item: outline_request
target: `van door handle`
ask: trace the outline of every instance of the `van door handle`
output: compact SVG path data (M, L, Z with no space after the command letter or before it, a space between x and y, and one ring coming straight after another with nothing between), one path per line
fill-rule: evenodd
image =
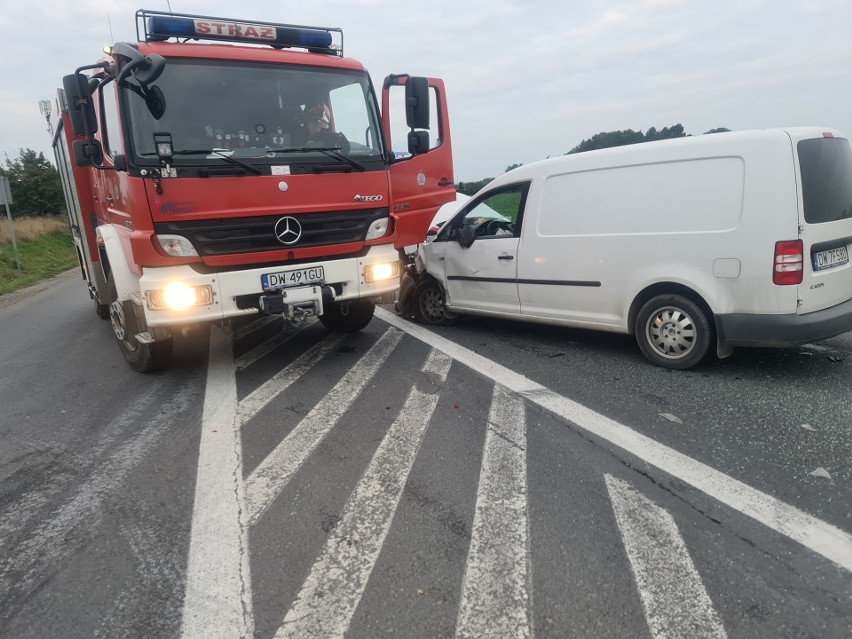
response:
M515 258L511 255L506 254L498 256L499 261L500 260L512 260Z
M448 186L454 184L453 179L443 178L438 181L438 185L441 186Z

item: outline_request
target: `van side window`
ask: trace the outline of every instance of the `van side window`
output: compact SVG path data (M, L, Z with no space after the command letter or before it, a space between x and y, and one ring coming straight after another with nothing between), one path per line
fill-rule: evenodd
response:
M508 186L488 193L482 199L478 198L465 207L463 217L454 222L454 226L469 225L475 229L477 238L496 238L519 237L526 195L529 187L529 183L521 183Z

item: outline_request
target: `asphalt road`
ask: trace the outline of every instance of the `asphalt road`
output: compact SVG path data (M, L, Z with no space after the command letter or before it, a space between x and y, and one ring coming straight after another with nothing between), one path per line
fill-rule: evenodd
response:
M331 335L319 323L284 332L279 321L261 321L178 343L178 364L167 372L140 376L127 367L79 280L71 276L0 307L0 637L749 637L848 637L852 632L852 342L850 335L792 350L738 350L732 358L684 373L647 365L631 338L468 317L454 326L425 330L382 310L366 330L354 335Z

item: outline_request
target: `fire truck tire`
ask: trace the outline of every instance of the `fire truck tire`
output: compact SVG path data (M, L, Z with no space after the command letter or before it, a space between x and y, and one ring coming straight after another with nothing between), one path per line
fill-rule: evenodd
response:
M346 302L334 303L327 305L319 319L324 326L331 331L348 333L358 331L366 327L370 322L374 314L375 306L371 300L354 300Z
M132 301L118 301L113 275L109 274L107 284L107 298L109 302L109 316L117 343L126 361L133 370L144 373L151 372L167 367L171 362L173 343L172 338L149 343L139 342L136 338L136 334L148 331L143 317L137 317L137 312Z

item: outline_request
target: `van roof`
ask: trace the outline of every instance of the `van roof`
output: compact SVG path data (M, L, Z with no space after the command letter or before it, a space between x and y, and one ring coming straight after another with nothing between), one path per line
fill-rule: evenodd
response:
M565 155L529 163L503 174L490 183L489 187L545 176L555 173L610 167L623 163L670 161L687 158L695 153L736 153L736 146L742 143L784 139L797 141L803 139L823 137L824 133L837 138L847 138L841 131L829 127L803 126L714 133L626 145Z

